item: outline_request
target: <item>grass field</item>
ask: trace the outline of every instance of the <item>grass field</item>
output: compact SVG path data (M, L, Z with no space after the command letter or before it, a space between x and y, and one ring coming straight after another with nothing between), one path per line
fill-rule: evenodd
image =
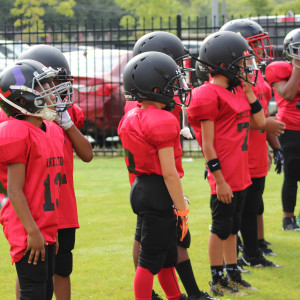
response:
M110 300L134 300L133 286L134 270L132 259L132 246L135 228L136 216L132 213L129 201L129 182L123 158L113 158L95 157L91 163L87 164L75 159L75 183L80 223L81 227L77 232L74 256L74 271L72 275L72 299L77 300L93 299ZM264 197L265 209L264 217L265 223L265 238L272 243L272 248L279 256L271 259L275 262L284 266L283 268L269 269L252 269L250 274L246 274L243 278L260 290L250 294L246 299L251 300L257 299L280 300L300 300L300 233L292 232L281 232L282 213L280 195L283 176L275 174L273 168L267 178ZM208 226L211 220L209 206L209 184L203 179L204 163L203 159L187 159L182 162L186 173L182 180L185 193L190 197L192 203L190 207L190 227L192 238L192 243L189 252L194 271L199 287L203 290L209 291L208 281L211 281L207 248L209 232ZM14 300L15 267L10 264L9 248L8 244L1 231L0 238L0 300ZM156 278L154 284L155 290L163 295ZM298 198L297 214L300 207Z

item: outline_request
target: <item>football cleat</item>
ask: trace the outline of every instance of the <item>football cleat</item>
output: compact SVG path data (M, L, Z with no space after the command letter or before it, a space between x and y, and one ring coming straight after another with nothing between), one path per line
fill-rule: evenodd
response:
M296 221L296 222L299 227L300 225L300 210Z
M241 258L237 260L237 266L238 270L242 273L250 273L250 271L243 268L244 264L242 260L242 258Z
M227 273L227 278L229 286L238 290L240 289L244 289L248 290L257 291L258 289L254 287L249 283L242 279L241 274L239 271L237 271L231 276L230 277Z
M220 299L212 297L207 293L203 291L200 291L200 295L196 296L198 297L192 296L190 296L186 299L189 300L220 300Z
M244 265L245 266L260 268L263 267L281 267L281 265L276 264L266 259L263 255L259 254L253 257L249 257L246 253L243 253L242 257L239 259L239 263Z
M278 256L277 254L272 251L272 249L270 249L265 241L266 240L258 240L258 246L263 255L268 256Z
M152 296L151 300L163 300L162 296L161 298L158 294L156 294L154 290L152 290Z
M241 293L238 289L232 288L234 287L229 286L228 282L226 278L222 277L216 283L210 282L210 292L215 296L233 295L236 296L245 296L249 294L242 292Z
M296 220L295 216L293 217L283 217L282 230L285 231L293 231L300 232L300 229L296 222Z

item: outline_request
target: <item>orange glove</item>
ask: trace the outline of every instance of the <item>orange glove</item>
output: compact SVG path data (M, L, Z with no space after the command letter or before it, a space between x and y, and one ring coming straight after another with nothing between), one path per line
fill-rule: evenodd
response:
M189 210L187 207L185 210L181 211L177 211L177 215L181 218L182 224L180 224L181 229L182 231L182 235L180 241L184 241L183 240L186 235L188 231L188 216L187 216L189 212Z

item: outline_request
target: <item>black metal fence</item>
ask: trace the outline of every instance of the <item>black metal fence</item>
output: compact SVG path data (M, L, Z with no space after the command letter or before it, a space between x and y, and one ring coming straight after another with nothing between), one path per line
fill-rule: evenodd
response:
M124 113L125 98L123 94L122 77L122 72L126 63L131 57L131 50L137 39L148 32L161 30L170 32L178 36L193 55L197 56L203 39L209 34L218 30L228 19L223 15L218 21L218 26L211 25L210 17L203 17L194 19L188 18L183 19L180 14L174 19L153 19L150 26L143 22L123 26L119 26L119 20L112 20L109 26L104 29L103 22L90 20L82 24L67 21L63 23L44 24L43 30L37 29L33 31L23 26L16 28L11 24L0 25L0 71L6 66L13 63L21 52L29 46L39 44L48 44L56 47L64 53L68 60L74 77L75 103L82 107L85 117L85 122L82 132L89 137L93 144L95 151L114 155L121 152L121 147L117 134L117 126ZM276 47L276 59L281 59L282 43L286 34L293 29L300 27L300 19L298 15L291 17L279 16L253 17L252 19L261 24L265 30L269 32L272 42ZM186 155L199 155L200 150L195 141L183 141L183 148Z

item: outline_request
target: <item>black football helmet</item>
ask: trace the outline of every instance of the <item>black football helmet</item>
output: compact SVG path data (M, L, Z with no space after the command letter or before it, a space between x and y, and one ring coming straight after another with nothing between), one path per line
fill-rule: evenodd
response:
M50 45L41 44L32 46L31 46L20 54L18 58L20 60L26 59L30 59L35 60L41 63L47 67L51 67L58 70L59 72L54 79L54 81L58 81L59 83L68 81L73 82L73 77L71 74L69 64L66 58L60 50ZM67 95L68 94L61 94L61 98L63 99L67 96L70 97L70 103L74 103L74 93L71 89L71 94Z
M291 61L294 57L296 59L300 59L300 28L296 29L295 29L289 32L286 36L283 43L283 54L287 60Z
M63 103L69 104L67 100L61 100L60 95L62 93L70 93L71 85L69 81L58 85L53 85L53 79L57 76L58 72L50 67L46 67L39 62L32 60L25 60L16 61L15 64L3 70L0 75L0 107L9 117L11 116L15 117L21 115L33 115L51 121L55 119L56 112L48 108L60 105ZM56 102L52 102L50 95L55 94L58 101ZM50 89L45 90L41 84L49 83ZM24 104L20 102L20 98L24 98L26 100ZM34 88L38 85L42 91L40 92ZM46 98L49 102L49 104L46 103Z
M226 31L219 31L206 37L201 46L199 54L199 60L209 73L213 74L221 74L229 79L229 85L232 87L236 87L241 83L241 79L255 85L257 78L257 67L255 61L255 55L244 38L240 35L234 32ZM224 66L221 65L223 62Z
M160 52L149 51L135 56L126 64L123 74L123 81L126 100L140 101L144 100L148 100L166 104L168 110L172 110L177 103L173 99L176 92L180 96L181 101L181 105L188 106L189 103L185 103L186 93L190 91L184 79L184 74L181 69L170 56ZM155 88L159 88L159 92L155 92Z
M179 66L183 67L183 60L189 58L189 52L184 46L179 38L173 34L168 32L160 31L156 31L143 35L135 44L133 50L133 56L146 52L151 51L155 51L164 53L170 56Z
M247 41L255 53L258 58L263 61L269 61L275 59L275 47L271 44L269 34L263 30L263 29L257 22L247 19L237 19L228 22L221 27L219 31L232 31L241 34Z

